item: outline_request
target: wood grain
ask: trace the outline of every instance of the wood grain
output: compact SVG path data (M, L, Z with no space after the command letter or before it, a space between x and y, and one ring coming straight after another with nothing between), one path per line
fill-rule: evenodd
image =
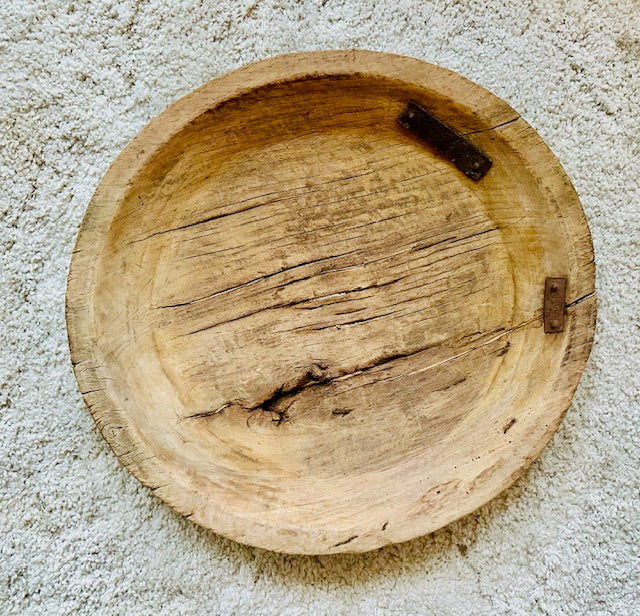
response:
M561 166L530 126L504 102L458 75L414 59L365 51L303 53L269 59L213 80L175 104L148 125L115 161L93 196L79 234L68 278L67 317L71 354L80 388L99 428L123 464L168 504L198 523L235 540L273 550L297 553L363 551L426 534L476 509L513 482L544 448L568 407L591 348L595 320L594 265L590 235L579 201ZM394 121L408 100L415 100L490 156L495 164L478 184ZM544 282L550 276L568 278L565 332L546 336L542 326Z

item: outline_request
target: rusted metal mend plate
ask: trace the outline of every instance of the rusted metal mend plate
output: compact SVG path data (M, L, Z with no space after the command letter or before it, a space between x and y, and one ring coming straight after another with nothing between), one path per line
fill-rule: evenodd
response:
M564 329L564 316L567 278L550 278L545 279L544 307L543 311L544 329L545 333L561 333Z
M400 124L426 141L455 164L464 173L472 179L477 181L485 175L492 165L491 159L466 139L431 114L415 102L410 101L397 119Z

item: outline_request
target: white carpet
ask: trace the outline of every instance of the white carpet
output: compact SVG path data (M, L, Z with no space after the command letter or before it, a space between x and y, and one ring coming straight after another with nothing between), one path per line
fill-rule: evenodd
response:
M182 0L64 1L4 0L0 30L0 614L351 614L446 615L614 614L622 616L640 613L639 415L640 151L638 132L640 93L640 5L637 0L601 2L428 2L320 0L244 0L237 2ZM485 508L434 535L365 555L337 557L287 557L241 546L194 526L156 499L122 468L103 441L77 393L68 355L64 316L65 278L78 225L98 181L118 152L156 113L203 82L240 65L283 51L359 47L407 54L454 69L503 97L537 129L565 166L581 198L593 232L598 270L599 318L596 345L573 406L551 445L520 482Z

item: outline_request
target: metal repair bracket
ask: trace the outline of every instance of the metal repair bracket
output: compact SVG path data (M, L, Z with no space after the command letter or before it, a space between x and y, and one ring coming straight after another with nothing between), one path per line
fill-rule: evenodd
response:
M442 122L414 101L410 101L397 119L400 124L427 142L456 165L466 175L477 182L484 176L492 165L491 159L469 141Z
M544 302L543 312L544 330L545 333L561 333L564 329L564 318L567 282L567 278L556 278L550 277L545 279Z

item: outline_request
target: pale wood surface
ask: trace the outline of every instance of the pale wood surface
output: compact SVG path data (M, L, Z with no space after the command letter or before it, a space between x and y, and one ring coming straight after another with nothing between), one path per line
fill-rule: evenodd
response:
M125 149L106 174L88 208L73 256L67 296L67 318L72 358L81 391L101 431L123 464L167 503L196 522L239 541L279 551L310 553L363 551L428 533L477 508L513 482L540 452L557 427L573 395L591 348L595 320L594 265L590 236L581 206L562 168L531 127L503 101L452 72L409 58L362 51L300 53L267 60L211 81L161 114ZM409 99L416 100L487 153L495 163L478 184L394 122ZM567 315L563 334L544 335L542 321L544 281L547 276L568 277Z

